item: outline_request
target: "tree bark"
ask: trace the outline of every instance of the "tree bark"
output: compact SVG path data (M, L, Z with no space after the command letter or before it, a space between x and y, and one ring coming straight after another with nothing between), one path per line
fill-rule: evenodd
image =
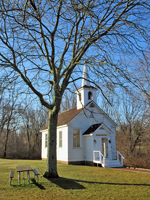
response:
M57 111L53 109L54 110L49 110L48 128L48 137L47 154L47 158L46 171L44 175L44 177L49 178L57 178L59 177L57 171L57 157L56 152L57 144L56 146L57 140L56 141L57 123L58 113Z

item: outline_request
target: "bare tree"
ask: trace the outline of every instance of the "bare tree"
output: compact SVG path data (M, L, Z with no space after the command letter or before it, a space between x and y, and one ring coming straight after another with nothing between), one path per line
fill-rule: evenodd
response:
M144 136L145 136L148 123L148 122L145 116L146 109L145 108L145 103L130 95L125 95L121 105L116 106L115 116L116 114L116 121L118 122L119 128L119 132L120 130L123 136L122 141L124 144L125 145L122 144L123 147L126 152L127 156L132 156L135 150L136 146L140 146L142 144Z
M28 158L35 158L36 150L37 149L41 149L40 144L41 146L41 135L40 130L46 123L48 116L48 112L41 106L37 109L33 109L32 106L34 105L30 105L26 107L23 112L20 113L22 120L22 125L20 129L19 134L22 134L22 137L24 137L24 140L27 145L28 143ZM38 153L40 152L42 151L38 151Z
M47 119L48 113L46 109L41 106L36 106L38 107L33 109L34 105L27 105L24 107L19 104L19 100L17 99L13 96L13 98L9 96L9 98L7 99L3 97L0 102L0 146L1 150L0 157L7 158L26 158L30 159L41 158L41 136L40 129L47 123Z
M14 94L14 91L12 91L9 93L9 97L5 98L1 94L0 107L0 137L3 138L3 158L6 158L7 156L7 152L8 142L10 134L17 130L18 126L18 115L17 115L19 107L17 100L17 98Z
M143 56L139 58L136 62L134 61L136 65L135 64L135 69L136 70L132 71L132 75L135 81L139 86L142 92L143 90L144 94L145 95L141 94L143 98L143 102L144 100L150 107L150 62L149 57L150 59L149 49L146 57L143 57Z
M57 171L56 150L56 135L57 119L63 94L66 88L72 82L81 78L79 73L80 69L79 65L84 63L83 57L90 68L91 73L96 75L90 75L89 81L98 87L105 96L103 90L107 82L112 87L117 84L124 87L129 83L133 83L127 67L126 69L121 61L123 54L132 55L130 54L139 55L143 50L142 44L149 42L149 27L148 18L150 10L150 2L146 0L114 0L116 1L90 0L86 1L72 0L65 1L61 0L52 1L44 0L42 1L38 0L34 1L24 0L20 1L12 0L2 0L0 3L0 18L1 22L0 29L0 48L1 46L0 59L1 71L7 73L7 77L11 80L15 77L24 81L29 88L28 92L37 96L42 104L49 110L48 129L48 140L47 167L44 177L58 177ZM101 79L99 84L94 80L99 78Z

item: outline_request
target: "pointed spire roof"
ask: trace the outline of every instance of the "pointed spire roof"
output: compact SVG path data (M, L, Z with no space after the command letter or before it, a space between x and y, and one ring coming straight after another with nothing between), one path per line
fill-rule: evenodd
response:
M90 86L90 82L89 84L88 77L89 77L88 74L86 64L84 64L83 75L82 83L82 87L85 86Z

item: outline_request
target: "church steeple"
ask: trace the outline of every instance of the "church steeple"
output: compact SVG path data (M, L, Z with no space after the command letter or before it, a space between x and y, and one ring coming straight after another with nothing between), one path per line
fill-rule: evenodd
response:
M84 64L83 75L82 83L82 87L86 85L89 86L90 86L90 84L88 80L89 76L88 78L88 74L86 64Z
M83 71L83 76L81 88L80 88L76 91L77 95L77 109L83 108L84 107L92 100L96 102L96 90L98 89L92 86L90 86L89 78L86 65L85 63Z

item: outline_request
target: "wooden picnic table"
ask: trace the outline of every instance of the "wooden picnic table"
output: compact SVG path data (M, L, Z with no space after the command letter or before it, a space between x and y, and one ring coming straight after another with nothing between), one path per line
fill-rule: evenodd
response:
M30 184L30 177L29 172L34 170L28 165L24 165L26 166L18 166L17 165L16 170L18 173L18 181L20 186L20 172L23 172L23 180L24 178L24 172L28 173L27 174L28 183Z

